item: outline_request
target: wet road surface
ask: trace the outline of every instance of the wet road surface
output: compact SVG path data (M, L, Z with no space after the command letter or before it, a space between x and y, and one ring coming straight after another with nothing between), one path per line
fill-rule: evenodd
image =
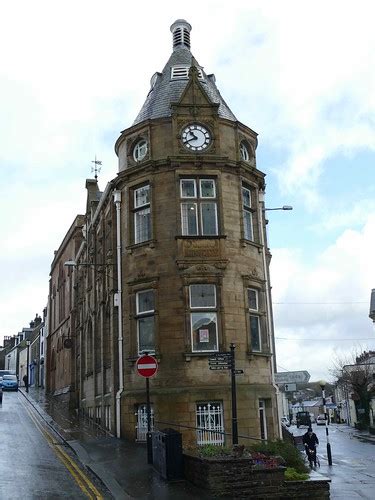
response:
M329 467L327 457L327 444L325 426L318 426L313 424L313 430L317 435L320 442L318 449L318 455L320 459L321 467L317 469L317 473L321 474L331 479L331 499L336 500L349 500L364 499L373 500L375 497L375 440L372 442L362 441L354 436L353 430L344 424L332 424L328 426L329 438L331 446L332 461L333 465ZM289 428L294 435L300 435L305 433L307 429L302 427L298 429L294 426Z
M16 499L74 499L101 498L112 498L108 495L103 494L97 489L101 487L88 476L86 471L78 467L70 450L63 443L50 429L48 430L38 415L22 394L15 392L5 392L0 410L0 498L9 500Z

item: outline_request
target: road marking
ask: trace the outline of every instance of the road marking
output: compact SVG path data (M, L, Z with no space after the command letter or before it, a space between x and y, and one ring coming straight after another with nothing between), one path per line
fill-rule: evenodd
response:
M37 428L46 440L48 444L53 450L57 456L73 477L82 491L88 498L98 500L103 500L103 496L101 494L87 476L82 471L71 457L62 449L60 444L55 442L51 434L40 424L25 403L20 399L21 403L24 407Z

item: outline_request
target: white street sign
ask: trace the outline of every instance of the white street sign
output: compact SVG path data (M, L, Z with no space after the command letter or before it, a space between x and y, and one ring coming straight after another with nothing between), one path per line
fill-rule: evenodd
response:
M287 392L292 392L296 391L296 384L294 383L290 384L289 382L289 384L285 384L284 387L284 391Z
M301 383L306 383L308 382L310 378L310 374L306 371L292 371L290 372L284 372L276 373L275 376L275 380L276 384L280 384Z

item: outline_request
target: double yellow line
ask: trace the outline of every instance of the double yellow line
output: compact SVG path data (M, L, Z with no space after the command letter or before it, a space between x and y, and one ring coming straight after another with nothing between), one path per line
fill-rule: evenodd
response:
M68 470L75 480L82 491L88 498L98 500L103 500L103 496L101 494L87 476L82 471L71 457L63 450L59 444L54 441L51 434L44 429L24 402L21 400L24 407L35 425L44 437L57 456Z

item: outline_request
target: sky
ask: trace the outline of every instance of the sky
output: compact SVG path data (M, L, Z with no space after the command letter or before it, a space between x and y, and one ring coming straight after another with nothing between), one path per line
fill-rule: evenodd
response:
M171 24L180 17L191 23L191 51L206 73L215 73L218 89L237 118L258 133L257 167L267 175L266 206L270 209L292 204L294 211L269 211L267 231L272 256L271 277L278 371L308 370L312 380L329 379L333 359L355 351L375 349L374 325L368 317L371 288L375 288L373 259L375 244L375 55L374 2L364 0L350 1L235 0L229 3L221 0L178 2L166 0L141 4L116 0L66 0L60 3L49 0L2 2L0 22L0 120L1 226L0 259L2 270L0 293L1 337L21 331L47 304L49 272L53 256L77 213L84 213L86 200L85 179L93 176L91 169L95 156L103 162L98 181L101 189L117 174L118 165L113 146L121 131L132 124L147 95L152 74L162 70L172 51Z

